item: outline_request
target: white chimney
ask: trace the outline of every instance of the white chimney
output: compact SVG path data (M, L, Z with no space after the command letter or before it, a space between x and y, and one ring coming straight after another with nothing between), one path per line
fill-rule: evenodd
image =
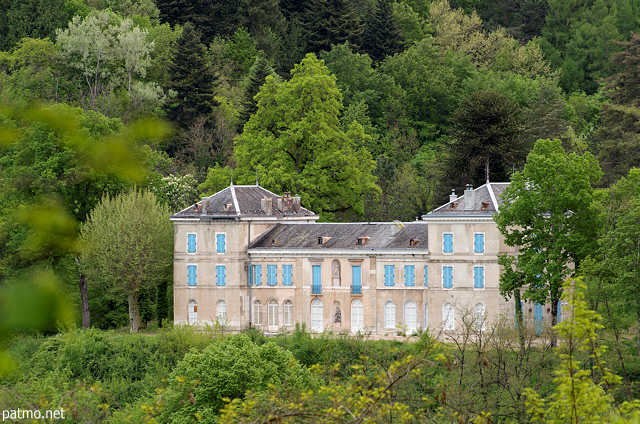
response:
M455 201L456 199L457 201L457 196L455 192L455 189L453 189L451 190L450 199L450 203Z
M473 189L472 185L468 184L467 185L464 192L465 203L464 201L464 210L471 210L474 208L475 200L475 193Z

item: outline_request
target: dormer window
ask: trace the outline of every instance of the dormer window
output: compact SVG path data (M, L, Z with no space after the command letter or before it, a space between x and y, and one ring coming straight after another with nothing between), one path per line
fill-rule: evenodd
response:
M195 206L195 211L200 211L201 205L200 203L196 203Z
M482 202L481 205L481 209L483 210L487 209L488 205L489 207L489 202Z
M317 241L318 245L322 245L323 243L323 237L318 237Z
M420 241L419 239L410 239L409 243L410 245L410 247L416 246Z
M458 206L459 202L451 202L450 205L450 209L454 209Z
M360 246L366 244L367 242L370 238L368 237L358 237L356 241L356 245Z
M229 204L224 204L223 209L223 211L227 211L232 205L231 203L227 203Z
M318 237L317 241L318 243L318 245L323 245L327 243L331 238L332 237Z

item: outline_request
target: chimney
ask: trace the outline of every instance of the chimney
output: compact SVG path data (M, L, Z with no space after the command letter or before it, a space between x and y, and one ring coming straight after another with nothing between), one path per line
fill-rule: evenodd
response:
M297 196L296 197L292 197L292 211L298 213L300 212L301 208L301 198Z
M465 203L464 201L464 210L471 210L474 208L475 198L475 193L471 184L467 184L467 185L464 192Z
M202 199L202 209L201 213L202 215L206 215L208 211L209 207L209 197L205 197L203 198Z
M455 192L455 189L453 189L451 190L450 199L450 203L455 201L456 199L457 201L457 196Z
M293 198L291 197L289 192L285 192L283 197L278 197L277 202L279 211L282 213L290 213L294 211L293 204Z
M273 199L270 197L262 197L261 200L261 211L265 213L267 215L272 215L273 213Z

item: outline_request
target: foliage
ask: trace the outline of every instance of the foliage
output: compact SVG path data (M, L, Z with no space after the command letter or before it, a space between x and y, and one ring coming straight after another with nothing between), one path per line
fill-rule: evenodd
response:
M173 232L167 207L158 204L155 196L149 192L140 192L133 190L128 193L111 198L107 195L91 213L87 223L82 227L81 250L81 270L87 277L90 285L95 284L114 297L125 296L128 301L131 333L138 331L141 325L139 298L144 291L155 289L159 281L166 278L166 272L170 273L173 241Z
M171 174L161 179L158 183L151 186L150 189L159 201L167 205L170 213L176 213L181 210L192 204L197 200L196 181L191 175L177 176Z
M518 256L506 253L500 257L499 263L505 267L500 277L500 291L503 296L511 296L515 290L524 289L523 298L540 304L551 303L553 324L557 314L557 303L562 293L563 284L567 277L574 273L571 263L578 267L580 263L594 248L596 225L596 215L593 209L593 186L603 175L594 157L589 153L579 156L574 153L568 155L563 149L559 140L538 140L529 155L523 171L513 174L510 186L502 194L503 203L495 220L507 246L518 246Z
M368 53L375 63L382 61L385 57L393 55L403 50L403 42L400 28L396 24L392 2L378 0L375 4L375 10L367 16L363 37L363 41L361 45L361 49Z
M309 51L313 53L318 53L323 50L328 51L332 45L348 42L354 45L359 45L364 26L351 3L345 0L317 0L308 4L303 16L303 25L305 36L307 40Z
M353 122L345 133L340 127L338 116L342 107L340 92L336 86L335 78L315 55L309 54L292 72L292 78L289 82L278 83L270 76L257 95L258 110L245 126L244 131L235 141L235 158L243 181L250 181L258 174L261 185L275 192L289 191L299 194L315 213L324 213L324 219L331 218L333 214L349 212L363 215L363 193L376 189L374 178L370 173L374 165L370 155L364 147L358 147L355 141L365 138L362 126Z
M0 25L0 50L10 50L19 42L24 38L52 38L55 34L56 30L65 26L67 22L73 15L69 16L64 12L66 0L49 0L45 1L35 0L2 0L0 4L4 16Z
M290 353L270 342L260 345L255 344L244 334L230 336L219 342L210 345L201 352L192 350L177 365L170 379L166 394L167 404L159 422L188 423L194 418L209 421L213 421L224 404L223 398L241 399L247 390L264 391L271 385L278 386L286 382L291 389L295 390L316 388L316 384L308 370L300 366ZM193 401L187 402L182 401L185 394Z

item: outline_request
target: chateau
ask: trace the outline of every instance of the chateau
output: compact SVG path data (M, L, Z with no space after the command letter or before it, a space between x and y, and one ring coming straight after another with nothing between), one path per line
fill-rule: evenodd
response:
M399 223L317 223L318 215L302 207L299 197L279 196L257 185L233 185L172 216L175 230L174 265L174 321L190 324L224 322L233 331L255 326L267 332L288 331L297 321L318 332L328 327L335 331L365 331L380 335L395 334L400 326L410 333L428 327L456 332L460 313L472 313L481 322L494 320L501 313L514 314L514 305L500 296L498 255L515 250L505 245L493 219L500 205L500 196L509 183L488 183L475 189L469 186L459 198L452 192L448 203L423 216L421 221ZM542 319L542 305L535 306L536 319Z

